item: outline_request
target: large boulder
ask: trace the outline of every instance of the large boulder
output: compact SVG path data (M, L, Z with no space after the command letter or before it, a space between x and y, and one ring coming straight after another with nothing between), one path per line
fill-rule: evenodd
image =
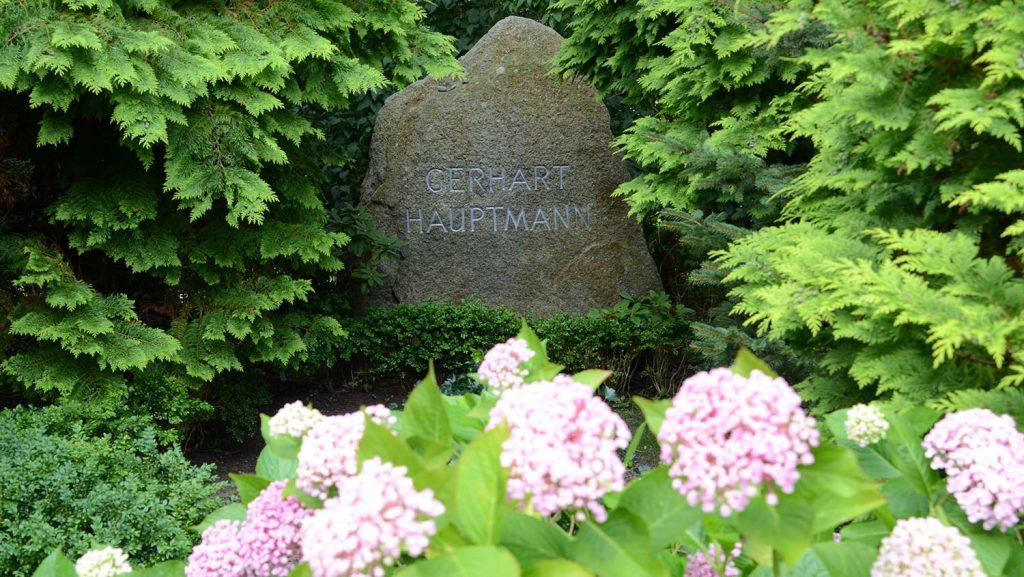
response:
M550 61L563 40L554 30L527 18L509 17L496 24L461 60L466 80L446 81L427 78L390 97L379 113L372 141L370 168L362 188L362 200L381 229L407 243L386 287L372 296L371 304L455 301L472 296L488 304L506 306L523 313L582 312L614 303L622 290L638 296L662 287L638 223L627 215L626 204L610 195L629 176L625 164L610 148L609 114L591 85L550 76Z

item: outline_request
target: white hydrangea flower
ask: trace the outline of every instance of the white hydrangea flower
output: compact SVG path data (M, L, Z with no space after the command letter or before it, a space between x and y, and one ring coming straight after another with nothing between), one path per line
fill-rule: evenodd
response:
M910 518L899 520L890 535L882 540L877 559L871 569L871 577L986 577L969 540L954 527L950 527L933 518Z
M845 426L848 438L862 447L879 442L885 438L890 425L880 410L872 406L864 404L858 404L848 410Z
M325 417L317 410L306 406L298 400L283 406L269 421L269 428L272 435L279 436L286 435L294 437L302 437Z
M102 549L86 551L76 562L75 567L79 577L113 577L120 574L130 573L132 569L126 553L118 547L107 547Z

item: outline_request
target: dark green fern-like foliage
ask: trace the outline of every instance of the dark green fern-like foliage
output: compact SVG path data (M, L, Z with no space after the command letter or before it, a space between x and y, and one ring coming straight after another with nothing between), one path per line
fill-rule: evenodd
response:
M688 0L624 3L565 0L561 3L594 13L571 39L561 60L564 72L578 71L605 80L602 86L653 97L657 112L639 122L617 142L646 172L620 190L639 212L665 207L725 214L727 222L754 231L735 240L714 262L735 286L731 296L758 336L786 341L817 367L802 388L823 411L880 395L898 405L928 403L943 409L987 406L1023 417L1020 389L1024 381L1024 285L1022 278L1024 185L1022 132L1024 118L1024 5L1021 1L839 0L741 3ZM639 69L631 76L595 40L614 38L625 18L638 31L659 22L655 42L641 34L626 43Z
M44 197L47 213L30 221L8 219L6 232L26 246L21 275L14 283L17 303L9 330L18 337L2 367L5 374L28 389L70 395L89 391L123 399L143 383L189 390L225 375L247 373L256 387L261 368L295 368L310 358L321 358L345 332L336 317L304 306L316 281L341 271L340 249L350 238L342 231L327 229L328 213L321 190L323 171L314 142L323 135L299 111L308 107L345 108L366 92L418 79L424 72L441 76L458 73L450 39L423 26L424 10L411 0L354 2L319 0L184 3L165 0L0 1L0 96L6 109L17 109L26 122L39 121L33 136L40 149L19 152L34 168L30 190L5 200L12 214L38 208L28 200Z
M735 243L719 262L734 269L728 279L737 282L738 307L763 334L781 337L810 332L810 345L829 343L818 374L805 385L805 392L828 406L857 389L872 390L901 404L931 403L945 409L982 405L1023 417L1020 388L1024 380L1024 284L1021 274L1024 192L1021 131L1024 126L1024 5L1021 1L944 3L916 0L908 2L822 2L811 7L795 5L776 15L759 41L774 43L787 30L817 22L833 30L833 45L808 51L799 61L814 71L799 89L815 102L792 112L780 126L793 138L812 139L816 151L806 170L784 191L786 224L764 229Z
M705 367L729 364L740 346L756 349L759 355L771 358L773 366L792 377L804 374L795 358L778 342L756 336L727 314L732 305L721 282L725 273L721 266L707 261L709 254L749 231L774 221L783 204L774 196L803 170L808 151L805 143L789 141L776 125L766 131L764 117L781 118L802 99L794 91L807 69L791 60L807 47L827 44L827 30L818 24L793 32L777 45L765 46L746 40L764 29L766 20L783 5L779 2L745 3L738 9L728 2L689 0L610 2L595 0L563 0L556 5L573 13L571 33L556 63L564 76L583 74L605 94L619 93L633 107L651 109L616 140L616 144L640 170L640 175L617 190L639 215L654 215L663 230L675 236L675 268L687 271L675 293L697 316L693 349L703 358Z

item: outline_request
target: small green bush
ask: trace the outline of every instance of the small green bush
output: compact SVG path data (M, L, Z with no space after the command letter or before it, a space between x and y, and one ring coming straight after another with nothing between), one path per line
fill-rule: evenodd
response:
M163 449L157 441L157 432L149 419L136 417L105 423L102 429L69 418L66 410L57 406L40 409L21 407L0 411L0 525L0 576L27 577L51 550L58 547L76 557L94 545L111 545L123 548L135 563L146 564L187 555L198 536L190 529L221 504L215 496L223 485L214 481L210 466L193 466L177 448Z
M342 346L342 358L373 380L387 378L406 378L417 375L431 359L439 371L446 374L464 373L475 369L475 364L494 343L504 341L517 333L521 323L520 315L510 309L485 305L477 301L466 301L459 304L402 304L387 308L372 309L364 317L352 319L346 327L350 336ZM653 292L642 298L625 297L614 306L581 315L562 314L547 318L528 318L540 337L547 340L548 349L564 363L567 371L579 371L591 366L610 366L622 377L634 369L641 358L649 353L662 359L673 357L686 346L689 334L686 309L673 305L666 294Z

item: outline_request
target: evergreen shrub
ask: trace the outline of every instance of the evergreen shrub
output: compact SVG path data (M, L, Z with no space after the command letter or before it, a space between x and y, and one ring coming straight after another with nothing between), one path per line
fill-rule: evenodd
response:
M428 73L441 77L459 73L451 40L423 25L424 9L410 0L354 2L315 0L234 2L104 1L4 2L0 14L0 108L6 112L0 123L18 137L0 138L0 181L13 183L3 190L0 291L15 303L3 328L4 359L0 371L20 389L37 398L83 400L112 414L144 386L176 391L174 406L189 409L183 398L217 398L208 391L224 380L265 387L267 373L304 370L328 357L343 334L337 308L325 310L309 302L315 286L330 282L343 268L341 251L351 237L331 223L323 194L325 150L315 145L325 134L302 114L309 110L346 108L368 92L411 82Z
M620 3L586 0L563 0L558 6L574 11L573 32L559 61L564 74L582 73L604 88L655 101L657 112L641 119L616 142L646 172L618 190L639 210L677 209L687 214L662 213L663 221L699 251L711 250L717 259L696 269L690 280L732 285L728 306L746 322L754 338L785 342L811 372L799 388L823 412L877 397L905 406L924 403L941 410L976 407L1007 410L1024 419L1024 352L1021 225L1024 68L1020 47L1020 1L893 2L771 1L736 4L711 0L673 0ZM695 331L712 352L729 331L713 320Z
M561 0L556 7L573 15L567 21L571 32L556 61L559 72L567 77L582 75L595 84L606 99L619 98L637 117L614 142L637 169L637 177L617 190L634 212L654 224L668 263L669 278L666 286L675 299L694 310L692 351L702 369L727 364L742 346L754 351L791 379L801 380L808 367L779 340L761 338L727 313L737 302L727 296L728 287L722 283L726 271L708 259L710 254L776 218L783 203L773 195L805 164L809 147L799 142L788 142L750 120L748 111L762 110L765 116L784 110L800 80L799 69L787 61L808 46L827 42L826 30L818 25L805 28L770 47L744 45L736 40L761 24L782 3L775 1L745 3L738 9L725 2L607 2L591 0Z
M488 306L476 301L465 301L459 304L428 303L416 305L402 304L386 308L375 308L345 325L349 335L342 347L342 358L351 363L356 370L365 371L372 379L409 377L431 361L442 374L458 374L470 372L483 353L495 342L503 341L516 334L521 322L519 315L510 309ZM529 318L531 324L553 352L559 354L571 371L601 364L616 368L622 376L644 360L643 356L678 357L689 336L685 310L670 303L666 294L653 292L642 298L625 297L615 305L583 315L560 314L545 318Z
M0 410L0 574L11 577L28 577L50 551L58 547L76 556L101 543L123 548L135 562L148 564L186 555L196 541L193 526L222 504L217 495L224 483L215 482L211 466L193 466L177 448L160 446L152 420L140 417L112 420L101 424L79 421L59 407L36 408L22 407Z

